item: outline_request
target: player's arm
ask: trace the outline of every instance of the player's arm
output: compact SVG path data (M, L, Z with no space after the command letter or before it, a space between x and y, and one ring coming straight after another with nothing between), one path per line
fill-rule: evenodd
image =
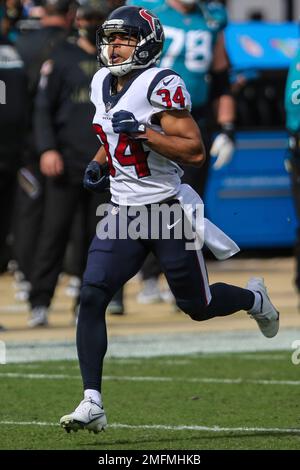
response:
M197 166L202 166L205 160L205 151L199 128L190 114L187 110L174 110L170 111L164 111L156 115L165 134L163 134L147 127L144 135L147 139L147 146L169 159L182 164Z
M145 140L147 146L167 158L182 164L201 166L205 159L205 152L199 128L189 112L191 108L190 96L181 78L170 70L170 73L162 78L157 82L158 75L152 83L149 88L147 96L152 107L152 113L151 117L147 123L139 123L133 113L125 110L121 110L113 114L112 121L112 126L115 133L120 134L124 133L128 135L132 138ZM155 124L161 127L162 131L156 131L153 127Z
M229 70L230 66L225 47L224 35L222 31L218 36L214 51L214 55L212 69L212 98L217 100L217 120L220 125L223 125L229 123L233 123L235 119L235 103L231 93L229 79Z
M114 113L112 120L112 125L115 133L126 134L135 139L144 140L148 147L159 153L165 157L178 163L196 166L202 166L205 159L205 151L200 132L198 127L188 110L178 110L174 110L160 112L153 115L156 123L160 125L164 133L156 131L138 122L133 113L123 110Z
M224 36L223 32L220 32L215 46L212 69L212 83L211 88L212 92L211 97L216 106L216 116L219 127L219 132L212 144L210 151L211 156L216 157L216 161L213 165L215 169L219 169L230 162L233 154L235 145L234 132L235 128L234 124L235 118L235 103L231 93L229 78L229 68L230 66L227 54L225 49Z
M98 135L101 145L98 150L93 159L88 165L85 171L83 179L83 186L87 189L99 193L101 193L109 190L110 183L109 178L110 173L105 148ZM91 83L90 92L90 98L95 107L97 107L99 86L98 82L99 78L100 70L94 76Z
M109 167L107 162L106 153L104 146L101 146L97 152L93 159L88 165L85 171L83 180L83 184L85 188L97 193L102 193L109 190L110 183L109 180Z
M104 146L101 146L95 155L92 161L95 161L101 165L105 164L107 160L106 153Z

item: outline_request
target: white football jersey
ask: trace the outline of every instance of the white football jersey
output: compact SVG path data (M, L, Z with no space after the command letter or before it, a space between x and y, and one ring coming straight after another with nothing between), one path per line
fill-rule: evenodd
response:
M131 139L125 134L116 134L113 130L111 120L114 113L121 110L132 112L138 121L159 132L163 133L161 126L152 123L152 116L164 110L177 110L184 109L191 110L191 103L190 96L182 79L173 70L151 67L138 75L127 83L121 92L111 95L111 84L112 76L107 68L102 68L94 76L91 86L91 100L96 108L93 124L101 142L105 148L110 169L110 186L113 203L125 205L141 205L165 201L174 196L178 191L183 172L179 165L149 148L146 142L138 141Z

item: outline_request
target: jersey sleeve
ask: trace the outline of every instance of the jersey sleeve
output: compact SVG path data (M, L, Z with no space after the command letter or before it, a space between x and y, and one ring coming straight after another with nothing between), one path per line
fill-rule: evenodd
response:
M96 107L99 100L99 92L101 89L101 84L103 76L103 70L101 69L97 71L93 77L90 87L90 99L91 101L94 105Z
M161 79L153 88L153 91L150 86L149 93L149 100L153 108L153 114L168 110L186 110L191 111L191 99L184 82L180 76L174 74L170 74Z
M105 75L109 73L108 69L107 69L103 67L99 70L95 74L92 79L90 87L90 99L94 106L97 107L97 104L101 98L102 94L102 84L103 80L105 77Z

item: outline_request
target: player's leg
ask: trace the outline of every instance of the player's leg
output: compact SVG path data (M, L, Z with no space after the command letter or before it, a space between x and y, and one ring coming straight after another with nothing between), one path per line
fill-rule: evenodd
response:
M77 329L77 348L84 390L84 399L74 412L61 418L61 424L67 431L79 429L89 429L97 432L102 430L106 424L106 417L102 407L101 388L102 366L107 347L107 337L105 317L106 307L116 291L139 270L147 254L147 248L138 240L125 239L109 240L100 240L95 236L90 248L80 296L80 308ZM95 420L90 419L94 412Z
M74 322L76 325L79 312L80 297L79 297L83 274L85 270L89 247L95 235L97 225L99 222L99 217L97 214L98 207L109 203L110 199L110 193L97 193L84 190L81 195L79 217L77 217L77 224L74 228L73 241L73 258L76 257L72 264L69 260L69 265L71 264L71 270L73 266L73 275L77 276L77 279L75 276L74 303L73 311L74 315Z
M107 342L105 318L105 310L110 300L123 284L137 273L141 266L147 253L145 248L138 240L100 240L95 237L90 248L80 296L80 309L77 330L77 347L82 375L85 388L94 388L100 391L101 386L99 369L106 351Z
M253 316L262 332L267 337L276 336L279 326L279 315L275 308L270 301L262 279L254 278L249 281L245 289L240 287L223 283L216 283L209 286L206 266L201 251L186 250L186 241L182 239L172 239L168 240L158 240L155 244L155 251L160 261L179 308L189 315L194 321L201 321L220 316L226 316L241 310L245 310Z

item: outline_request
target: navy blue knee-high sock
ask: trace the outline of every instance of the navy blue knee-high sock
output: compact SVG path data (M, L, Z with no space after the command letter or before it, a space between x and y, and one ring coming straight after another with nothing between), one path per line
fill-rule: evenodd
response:
M223 283L216 283L211 285L210 284L210 289L212 297L210 304L206 307L205 312L207 319L219 316L224 316L229 315L238 311L243 310L247 311L251 309L254 303L255 297L253 293L247 289L241 288L236 286L230 285Z
M226 316L241 310L250 310L253 306L255 298L254 293L246 289L223 283L218 283L210 285L210 289L212 297L211 301L208 306L200 308L198 307L190 310L185 310L187 314L189 314L192 319L196 321L203 321L220 316Z
M107 348L107 335L105 317L106 308L111 297L105 289L92 286L84 286L81 291L80 298L80 309L77 328L77 349L84 389L94 389L101 392L101 385L103 361Z

